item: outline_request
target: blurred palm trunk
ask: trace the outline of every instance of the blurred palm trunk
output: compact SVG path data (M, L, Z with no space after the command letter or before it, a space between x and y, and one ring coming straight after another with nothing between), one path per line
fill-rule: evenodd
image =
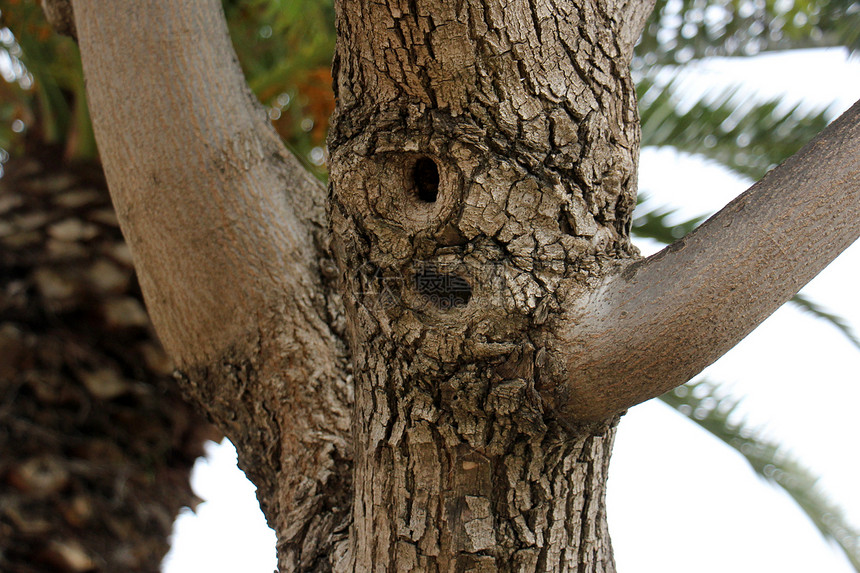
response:
M0 185L0 572L9 573L52 571L157 571L166 552L173 521L181 508L196 503L188 478L205 440L219 436L181 397L171 375L172 368L155 337L143 307L130 256L117 225L100 168L96 163L67 164L58 147L30 147L27 153L6 163Z

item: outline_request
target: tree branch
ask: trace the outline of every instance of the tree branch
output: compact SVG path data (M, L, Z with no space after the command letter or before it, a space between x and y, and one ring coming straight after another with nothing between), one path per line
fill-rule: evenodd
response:
M860 101L801 150L720 211L690 235L645 260L622 263L617 272L607 275L600 287L571 304L554 331L568 351L556 361L555 368L566 368L566 385L544 389L544 395L562 418L576 422L602 420L684 383L729 350L860 236Z
M65 35L77 39L74 20L74 15L71 0L43 0L41 4L46 18L51 25L58 34Z
M656 0L607 0L603 9L608 9L608 13L616 15L615 20L617 24L618 35L617 39L625 56L625 61L629 61L632 56L633 49L640 37L654 8Z
M317 257L306 219L321 225L323 190L286 151L247 88L231 44L218 1L120 3L96 0L75 2L75 13L94 127L113 198L125 234L131 247L149 309L164 344L180 365L206 362L257 329L260 317L289 298L307 297L319 288L308 275Z
M278 532L281 570L306 569L344 546L350 506L351 458L349 435L352 399L345 348L337 324L340 303L323 268L327 251L324 212L325 191L285 149L247 87L230 41L220 3L216 0L117 2L109 0L74 0L74 12L94 129L117 215L132 252L150 315L162 341L181 371L180 384L203 407L238 448L240 464L258 488L258 497L271 526Z

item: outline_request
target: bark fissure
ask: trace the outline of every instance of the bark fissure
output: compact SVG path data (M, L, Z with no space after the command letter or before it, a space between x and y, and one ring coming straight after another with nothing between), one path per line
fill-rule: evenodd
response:
M560 424L541 399L542 387L562 382L557 373L547 369L547 334L540 332L563 294L584 289L618 259L636 256L627 235L634 196L637 132L634 100L628 74L591 73L595 66L615 71L609 54L619 54L622 48L600 49L584 28L614 25L594 7L577 10L540 1L463 3L442 9L435 3L417 0L406 3L338 3L337 106L329 140L332 162L330 208L334 252L340 266L356 374L356 432L355 517L348 570L447 571L613 571L601 501L612 432L607 421L585 429ZM419 204L403 198L404 179L419 157L431 157L439 172L436 201ZM605 105L620 97L632 100L621 106ZM563 47L561 37L578 51Z
M279 539L279 566L284 570L324 570L345 550L348 525L352 453L349 437L352 395L341 303L332 276L324 211L325 191L283 147L245 84L232 49L218 1L172 2L169 10L155 3L114 5L93 0L79 0L74 9L94 127L117 212L134 257L148 309L166 347L182 372L179 382L186 394L199 403L237 445L241 465L256 483L261 504ZM146 90L140 88L140 77L155 78Z
M154 322L185 373L182 384L233 437L279 538L279 567L284 571L614 571L605 513L604 491L615 418L624 408L670 387L723 351L829 257L857 237L857 107L794 166L775 175L688 240L642 263L628 236L635 195L639 138L635 96L627 65L652 3L620 0L439 2L435 0L336 1L338 40L334 64L337 104L329 137L331 178L327 208L331 244L324 232L323 192L281 147L241 80L216 0L174 0L171 14L147 2L119 6L106 0L75 0L75 17L97 134L124 231L129 238ZM771 258L802 263L795 281L783 280L778 294L746 288L731 276L740 259L765 278L784 268L759 264ZM757 227L748 213L768 219L774 191L796 188L793 197L813 211L810 218L789 209ZM722 324L732 336L697 338L688 323ZM692 350L681 363L655 360L680 343ZM839 220L829 226L833 194L849 190ZM735 311L756 302L755 320ZM138 76L168 81L139 88ZM722 242L730 247L714 258L708 249ZM156 128L140 110L166 121ZM675 282L677 265L692 269Z

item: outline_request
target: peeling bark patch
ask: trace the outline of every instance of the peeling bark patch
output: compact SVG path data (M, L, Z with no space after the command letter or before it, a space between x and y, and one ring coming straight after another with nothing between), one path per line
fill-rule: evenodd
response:
M416 290L428 300L441 309L446 310L466 306L471 298L472 294L472 288L468 281L456 274L440 272L434 264L418 269L414 275L413 279Z
M435 162L431 159L427 157L421 157L416 162L412 171L412 177L416 194L421 201L432 203L436 201L438 195L440 178L438 168Z

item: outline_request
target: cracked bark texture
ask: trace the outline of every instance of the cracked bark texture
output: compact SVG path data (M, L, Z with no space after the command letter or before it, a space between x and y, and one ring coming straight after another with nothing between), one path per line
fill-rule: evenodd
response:
M628 58L652 3L615 0L337 1L338 46L334 65L337 103L330 134L331 183L328 197L281 145L242 79L217 0L118 3L107 0L74 0L74 11L94 125L120 223L130 245L153 323L183 374L179 382L236 444L242 466L257 486L261 506L277 533L280 571L614 571L604 507L606 471L618 414L685 379L663 380L664 356L683 356L671 376L686 376L732 345L860 234L860 104L686 240L642 261L628 239L634 203L639 132ZM685 343L707 335L709 349Z
M553 347L548 318L559 312L559 293L583 292L618 261L638 256L628 239L635 194L639 134L635 96L628 68L632 32L650 10L645 3L523 1L443 3L420 1L338 2L338 44L335 60L337 105L330 134L331 172L330 218L334 251L340 266L356 376L354 525L347 571L614 571L604 507L604 487L613 434L613 419L578 428L558 422L540 391L562 384L543 371Z
M329 557L347 545L352 457L349 438L352 392L341 305L333 286L324 217L325 190L284 147L246 85L231 44L220 2L213 0L116 4L108 0L75 0L74 14L94 127L117 216L132 253L148 309L164 346L177 365L182 390L200 405L237 447L240 466L255 484L262 508L278 538L279 567L284 571L329 570ZM153 78L142 90L139 77Z

